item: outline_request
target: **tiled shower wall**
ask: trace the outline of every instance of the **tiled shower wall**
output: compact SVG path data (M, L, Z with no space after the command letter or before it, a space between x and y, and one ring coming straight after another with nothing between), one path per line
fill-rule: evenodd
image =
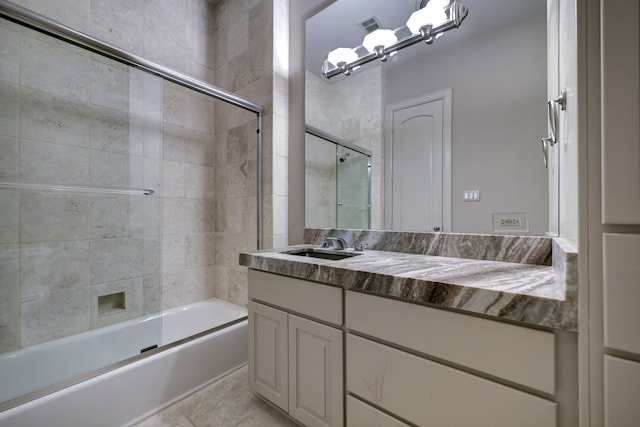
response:
M288 223L287 219L288 189L287 179L288 145L288 0L226 0L218 3L216 10L216 58L215 85L238 94L264 106L262 173L264 248L284 246L288 243ZM247 302L247 287L246 268L238 266L238 252L256 250L256 166L255 123L226 106L216 110L216 296L245 306Z
M164 309L215 295L242 305L246 305L246 273L237 265L238 251L255 249L255 115L226 105L165 82L157 95L162 97L161 128L162 150L148 156L149 171L161 169L164 197L155 212L162 212L162 268L152 268L153 254L157 259L161 248L144 246L125 249L117 245L126 237L110 236L115 264L129 265L133 256L132 271L141 266L145 284L133 286L137 309L127 314L132 316L154 309L162 300ZM286 65L287 2L283 0L233 0L225 1L185 0L167 1L83 0L19 0L18 4L120 47L231 91L265 106L263 129L264 148L263 165L265 246L286 243L287 86ZM20 298L17 246L8 235L17 226L15 201L11 195L3 198L0 212L2 249L0 269L3 282L0 291L0 352L38 342L56 328L43 329L47 310L35 309L34 338L21 337L20 320L24 308L10 302ZM102 325L91 314L89 296L84 304L65 304L69 299L58 293L56 300L47 302L70 330L56 333L66 335ZM84 262L87 251L50 239L54 254L67 253L64 265L80 270L99 266ZM89 212L90 202L64 204L54 197L44 196L33 202L33 209L67 209L75 219L78 212ZM105 157L113 158L103 173L115 179L124 176L125 163L105 147ZM2 136L0 142L3 153L13 153L17 149L15 137ZM69 155L58 156L61 173L74 174ZM143 227L152 227L154 219L129 214ZM10 85L3 84L3 100L19 96ZM1 112L0 119L2 128L14 122L14 117ZM80 108L70 112L66 123L84 123L72 120L74 115L81 115L87 110ZM101 209L117 212L115 200L106 200ZM153 174L133 165L129 170L136 173ZM64 264L55 256L48 261L52 265ZM162 271L164 276L153 277L150 271ZM90 227L91 215L86 213L86 228ZM113 274L109 266L104 274ZM118 88L123 82L112 82ZM8 72L0 65L0 73ZM140 96L134 92L132 100Z

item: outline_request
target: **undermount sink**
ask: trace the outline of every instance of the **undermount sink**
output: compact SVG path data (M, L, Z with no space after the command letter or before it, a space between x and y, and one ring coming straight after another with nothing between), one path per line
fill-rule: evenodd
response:
M360 253L351 253L332 251L322 250L310 248L296 250L283 252L281 253L285 254L305 257L314 258L324 259L331 260L340 260L360 255Z

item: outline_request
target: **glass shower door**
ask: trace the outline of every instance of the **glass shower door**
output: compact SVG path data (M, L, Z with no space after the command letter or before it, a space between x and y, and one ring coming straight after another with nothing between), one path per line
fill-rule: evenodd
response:
M161 322L159 317L144 321L143 338L128 346L124 339L83 341L87 336L102 337L105 331L162 310L162 247L161 196L163 82L161 78L6 20L0 19L0 207L0 402L135 355L143 348L161 343ZM93 351L89 356L82 356L84 349Z
M371 158L366 155L352 149L337 145L337 228L366 229L370 228L370 183Z

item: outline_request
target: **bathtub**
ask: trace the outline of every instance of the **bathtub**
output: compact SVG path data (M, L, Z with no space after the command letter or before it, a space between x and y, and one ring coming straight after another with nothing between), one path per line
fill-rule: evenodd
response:
M38 388L51 386L54 377L72 378L64 388L53 386L50 393L0 412L0 427L21 426L103 426L107 427L131 425L247 363L248 327L247 314L244 308L216 299L210 299L130 321L42 344L0 356L0 375L4 394L8 384L15 385L10 398ZM78 369L78 360L90 361L96 366L113 365L98 369L90 374L81 374L89 369L86 364ZM165 346L139 355L141 350L158 344ZM118 361L133 354L139 354L123 362Z

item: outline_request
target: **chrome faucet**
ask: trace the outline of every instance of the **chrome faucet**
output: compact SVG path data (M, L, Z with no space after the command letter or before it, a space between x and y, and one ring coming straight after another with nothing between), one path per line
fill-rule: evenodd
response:
M343 238L337 237L339 238L333 237L326 237L322 245L323 248L329 248L338 250L342 250L347 248L347 244L345 240Z

